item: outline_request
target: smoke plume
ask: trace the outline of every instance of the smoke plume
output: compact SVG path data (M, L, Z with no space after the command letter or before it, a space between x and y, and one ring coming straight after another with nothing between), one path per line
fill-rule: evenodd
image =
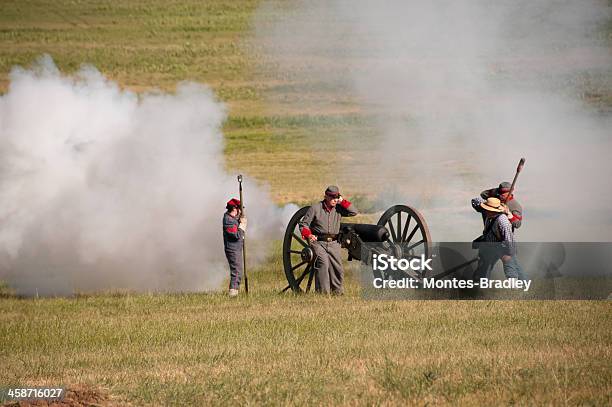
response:
M375 191L385 195L402 196L404 201L424 212L435 241L470 240L478 235L482 226L469 205L470 198L502 181L511 181L520 156L528 159L515 193L525 208L525 222L519 233L520 240L612 240L612 191L605 180L612 176L610 103L598 103L612 95L612 62L607 25L612 15L609 2L595 0L581 1L521 1L451 0L417 1L312 0L291 2L280 7L275 1L265 2L258 12L256 34L267 58L264 67L275 67L286 75L279 78L303 85L304 96L295 101L307 110L312 104L332 113L351 110L342 107L352 103L358 113L370 120L379 144L361 157L346 161L345 179L363 180L360 188L364 193L385 186L389 191Z
M43 57L35 68L28 70L16 68L11 72L9 92L0 98L0 278L22 294L52 295L101 290L182 291L219 289L228 272L221 237L221 220L226 201L237 194L237 179L223 170L223 139L220 129L227 112L207 87L193 83L180 84L174 94L156 92L139 95L123 90L92 67L85 67L73 76L62 76L49 57ZM245 179L246 205L250 220L249 232L258 236L249 253L259 260L269 239L279 237L283 228L281 210L273 205L266 190Z

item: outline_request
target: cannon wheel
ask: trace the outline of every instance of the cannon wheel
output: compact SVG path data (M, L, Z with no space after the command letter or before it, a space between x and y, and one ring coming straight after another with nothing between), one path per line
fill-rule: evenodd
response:
M423 250L426 257L431 256L431 236L427 225L422 215L415 209L405 205L396 205L391 207L383 213L377 224L386 227L390 234L390 240L394 243L401 243L409 251L413 249Z
M294 293L307 292L311 289L314 277L314 270L313 266L314 254L306 241L302 239L298 224L305 215L309 207L303 207L294 214L289 223L286 230L283 242L283 259L284 271L289 285L282 291L285 291L290 288Z

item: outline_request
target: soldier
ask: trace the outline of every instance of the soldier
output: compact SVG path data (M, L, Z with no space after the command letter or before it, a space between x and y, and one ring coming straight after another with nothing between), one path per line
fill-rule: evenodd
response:
M244 269L243 260L243 242L246 231L247 221L246 217L240 213L240 200L233 198L227 202L226 209L228 210L224 213L223 220L223 235L225 254L229 264L230 270L229 297L234 297L238 295L240 284Z
M340 229L341 217L355 216L357 211L350 202L340 195L338 187L333 185L326 188L324 199L310 207L303 219L299 224L302 236L310 244L315 256L314 267L316 292L324 293L343 294L343 284L344 272L341 259L340 244L337 239Z
M507 182L501 182L497 188L493 188L483 191L480 195L483 200L485 200L490 197L497 197L506 207L505 212L511 223L513 232L521 226L522 218L522 207L510 192L511 187L511 183Z
M516 259L516 245L511 224L507 215L505 207L498 198L490 197L485 200L480 197L472 199L472 206L477 212L481 212L484 217L484 230L482 235L474 241L481 244L478 245L479 251L479 260L477 269L474 275L474 279L489 278L491 271L497 262L501 259L503 264L504 273L507 278L519 278L522 280L528 280L527 275L523 271Z

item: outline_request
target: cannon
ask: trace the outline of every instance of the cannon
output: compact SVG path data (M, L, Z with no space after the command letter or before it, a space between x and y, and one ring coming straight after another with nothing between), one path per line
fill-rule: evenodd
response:
M409 257L412 250L417 250L429 257L431 249L431 239L428 227L422 215L414 208L404 205L394 205L385 211L381 216L376 225L366 224L342 223L338 239L342 248L348 249L348 260L361 260L364 244L370 242L383 243L376 246L398 257ZM283 291L291 290L296 293L310 291L314 278L314 254L307 242L302 239L298 224L307 213L308 207L302 207L293 215L286 229L283 241L283 266L288 284Z

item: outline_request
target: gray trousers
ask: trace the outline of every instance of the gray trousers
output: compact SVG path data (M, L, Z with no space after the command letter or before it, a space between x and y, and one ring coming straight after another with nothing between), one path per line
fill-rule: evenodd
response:
M317 292L326 293L342 294L343 290L344 272L341 257L341 247L339 242L325 242L315 241L310 244L315 256L314 266L315 278L315 289Z
M229 289L238 289L242 278L244 267L243 262L242 245L242 241L237 242L233 242L225 246L225 254L228 261L229 266L230 270L230 278Z

